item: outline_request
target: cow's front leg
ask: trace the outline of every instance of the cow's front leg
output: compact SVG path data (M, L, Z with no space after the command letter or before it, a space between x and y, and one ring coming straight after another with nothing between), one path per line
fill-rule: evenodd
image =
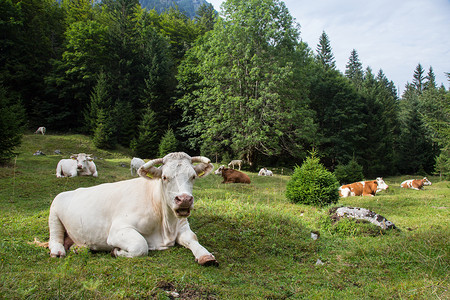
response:
M177 243L191 250L195 257L195 259L200 265L207 266L218 266L218 263L214 256L199 243L196 234L191 230L187 221L186 220L181 227L176 239Z
M107 244L115 248L112 251L112 255L116 257L129 257L146 256L148 253L148 246L147 242L143 236L133 228L128 227L124 228L119 228L112 226L110 230L109 235L107 240Z

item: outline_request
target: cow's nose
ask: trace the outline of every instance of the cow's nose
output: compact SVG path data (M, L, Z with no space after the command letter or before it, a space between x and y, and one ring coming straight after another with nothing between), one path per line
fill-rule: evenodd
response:
M82 165L78 164L77 167L78 169L82 169Z
M176 196L175 199L177 205L181 205L185 206L190 205L188 206L192 205L194 198L193 196L185 194L181 194L183 195Z

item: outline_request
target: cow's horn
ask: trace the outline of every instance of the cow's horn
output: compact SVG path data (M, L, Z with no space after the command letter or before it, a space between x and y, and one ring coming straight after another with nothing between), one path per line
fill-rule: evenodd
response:
M194 164L194 162L199 162L207 164L210 163L210 159L207 158L202 156L194 156L196 157L192 157L191 160Z
M143 165L142 166L141 168L147 170L151 167L158 164L163 164L163 158L157 158L159 159L154 159L149 161Z

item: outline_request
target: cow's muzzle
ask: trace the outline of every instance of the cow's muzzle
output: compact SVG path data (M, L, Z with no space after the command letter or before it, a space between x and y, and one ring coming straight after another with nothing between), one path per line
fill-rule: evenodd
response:
M178 217L187 217L190 215L190 211L192 207L194 201L194 197L190 195L184 194L180 195L175 197L175 211Z

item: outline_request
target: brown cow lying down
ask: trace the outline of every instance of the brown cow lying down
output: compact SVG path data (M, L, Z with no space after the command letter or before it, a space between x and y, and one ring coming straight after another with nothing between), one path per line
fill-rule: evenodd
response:
M221 174L224 179L225 180L221 183L243 183L250 184L251 182L249 176L242 172L232 169L226 168L222 164L215 172L215 174L219 175Z
M376 180L368 181L363 181L350 184L344 185L339 188L339 194L341 197L356 196L375 196L376 193L382 190L387 190L388 186L380 176Z

